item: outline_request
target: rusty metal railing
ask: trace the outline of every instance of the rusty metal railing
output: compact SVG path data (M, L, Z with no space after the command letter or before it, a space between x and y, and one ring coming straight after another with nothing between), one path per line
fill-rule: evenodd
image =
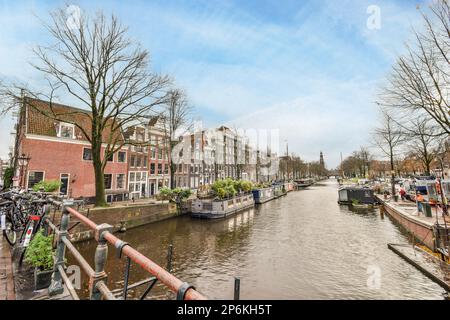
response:
M52 200L53 204L61 207L62 211L61 222L59 228L47 218L47 224L56 236L56 247L55 266L49 291L49 296L60 294L64 291L64 282L73 299L79 299L76 293L68 279L64 269L65 253L67 248L89 278L89 285L90 299L95 300L105 299L110 300L116 300L114 293L115 290L111 291L107 285L107 276L105 269L108 252L108 244L112 245L117 250L119 259L123 254L127 259L127 272L129 272L129 265L131 261L135 263L152 275L153 277L141 282L142 283L150 282L151 283L142 298L148 293L156 282L159 281L176 294L178 300L205 300L206 298L187 283L180 280L169 272L171 263L169 259L168 266L169 270L166 270L142 254L127 243L116 237L112 232L113 226L106 224L98 225L94 222L71 207L74 202L63 202ZM94 268L92 268L86 260L71 243L68 232L70 219L71 215L90 229L95 232L95 239L98 243L95 251ZM128 283L128 275L126 272L126 281L123 299L126 299L126 294ZM172 253L170 246L170 260Z

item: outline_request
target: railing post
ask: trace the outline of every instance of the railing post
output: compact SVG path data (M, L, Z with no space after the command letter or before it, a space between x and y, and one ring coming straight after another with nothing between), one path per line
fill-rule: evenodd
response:
M67 238L68 233L67 231L70 219L70 214L67 210L67 206L72 204L66 201L62 206L62 213L60 229L56 234L57 238L57 245L55 257L54 270L50 287L48 288L48 292L49 296L57 295L63 293L64 289L62 281L62 277L59 271L58 266L64 267L65 253L65 244L62 239Z
M95 234L95 238L98 243L95 253L95 257L94 261L95 267L95 271L94 275L89 279L90 300L101 300L102 295L96 286L98 282L102 281L106 282L107 276L106 272L104 270L106 264L108 252L108 245L106 240L104 237L105 232L112 232L113 227L108 224L102 224L97 226Z

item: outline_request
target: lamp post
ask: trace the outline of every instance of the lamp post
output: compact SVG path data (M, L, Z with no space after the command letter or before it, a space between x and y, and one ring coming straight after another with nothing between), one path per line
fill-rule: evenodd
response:
M24 173L24 167L25 169L28 165L28 164L31 159L31 157L27 156L23 153L19 158L18 156L18 163L20 167L20 178L19 187L22 188L23 188L24 183L23 179Z

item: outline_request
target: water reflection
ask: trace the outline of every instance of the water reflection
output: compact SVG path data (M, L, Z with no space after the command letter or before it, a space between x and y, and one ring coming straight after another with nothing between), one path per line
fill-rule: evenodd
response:
M398 243L407 241L408 237L388 219L382 219L377 208L358 208L337 205L337 185L333 180L313 186L306 190L291 193L287 196L270 202L222 220L198 220L185 217L169 220L132 230L119 236L159 264L165 267L168 247L171 242L174 248L173 272L181 279L192 284L208 297L216 299L228 299L233 297L233 277L241 277L241 298L248 299L442 299L443 290L389 250L386 244L390 242ZM114 252L110 252L107 264L107 270L112 288L121 288L125 261L117 259ZM93 256L95 248L94 241L77 245L84 255ZM148 276L137 267L133 265L130 282L140 281ZM153 298L170 298L165 289L158 285L153 291ZM136 297L144 289L130 293Z

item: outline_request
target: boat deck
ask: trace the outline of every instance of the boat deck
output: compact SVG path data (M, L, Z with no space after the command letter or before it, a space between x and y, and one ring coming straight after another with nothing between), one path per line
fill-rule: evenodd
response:
M389 199L385 200L382 195L377 194L376 197L383 203L387 205L392 207L400 213L407 217L415 220L430 227L436 224L436 219L438 220L439 224L444 225L446 222L450 227L450 220L448 217L444 222L444 218L442 216L442 210L436 207L432 207L433 217L428 217L423 213L419 213L417 208L416 203L399 199L398 202L394 202ZM436 215L436 209L437 211L437 218Z

